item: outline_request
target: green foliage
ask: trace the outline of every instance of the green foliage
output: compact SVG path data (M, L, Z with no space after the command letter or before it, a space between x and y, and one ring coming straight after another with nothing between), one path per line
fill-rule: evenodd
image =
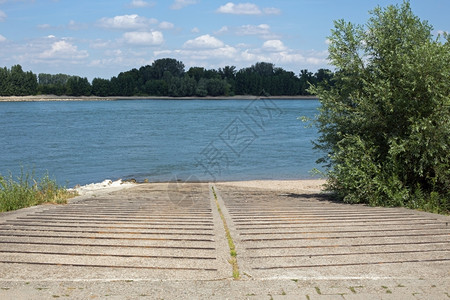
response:
M317 162L325 164L328 170L329 186L344 202L367 203L374 205L404 206L448 213L450 193L450 67L450 45L447 35L443 44L440 37L432 39L432 28L427 22L423 22L412 13L409 2L405 2L400 6L389 6L384 9L378 7L371 12L372 17L365 26L356 25L340 20L335 22L335 27L330 38L330 60L337 70L330 85L322 86L318 84L309 91L318 95L322 104L316 124L321 134L315 146L327 154Z
M16 178L11 174L4 178L0 173L0 212L15 210L22 208L45 203L55 203L59 204L66 203L69 198L76 196L62 187L58 186L56 182L50 178L48 174L44 175L41 179L35 179L34 172L25 172L22 170L21 174Z
M24 72L19 64L11 67L11 69L4 68L0 68L0 96L18 96L35 95L37 92L37 76L31 72Z
M68 80L66 84L66 95L73 96L87 96L91 95L92 88L87 78L82 78L78 76L73 76L68 79Z
M111 94L111 84L109 80L98 78L94 78L92 82L92 94L103 97L110 96Z
M85 78L63 74L51 74L41 73L37 78L32 72L23 72L20 65L14 66L10 70L6 68L0 68L0 96L46 94L76 96L88 96L93 95L102 97L115 96L161 96L184 97L196 96L200 97L215 96L249 95L262 96L286 96L309 95L307 89L310 84L318 84L327 88L332 82L333 73L326 69L320 69L314 74L303 69L298 77L295 73L276 67L273 63L259 62L250 67L237 71L235 66L226 66L217 70L200 67L191 67L186 73L184 63L171 58L157 59L150 65L120 73L110 79L93 78L92 84Z

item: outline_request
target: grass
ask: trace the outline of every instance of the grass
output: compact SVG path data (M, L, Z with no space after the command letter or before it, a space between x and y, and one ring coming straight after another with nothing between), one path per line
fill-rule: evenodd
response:
M61 204L65 204L69 198L76 196L76 194L72 192L68 192L65 188L60 186L46 174L40 179L35 178L34 172L25 172L22 170L20 176L14 177L11 173L7 176L2 176L0 173L0 212L12 211L23 208L46 203Z
M232 266L233 274L233 278L235 279L239 279L240 277L239 269L237 261L237 254L234 242L231 236L231 234L224 215L220 207L216 193L214 187L212 187L212 191L215 199L216 205L224 226L225 232L229 247L230 251L230 255L231 257L229 261L229 262Z
M387 294L391 294L392 292L387 286L383 286L381 287L385 289Z

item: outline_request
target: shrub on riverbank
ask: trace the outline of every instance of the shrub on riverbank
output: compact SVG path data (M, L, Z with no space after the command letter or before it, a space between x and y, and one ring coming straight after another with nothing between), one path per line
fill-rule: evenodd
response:
M315 87L310 91L319 96L322 105L317 123L321 136L316 146L326 152L326 156L320 161L328 166L329 187L346 203L367 203L371 205L402 206L447 214L450 208L450 43L448 34L436 38L432 36L433 27L413 14L407 1L400 6L390 6L385 9L379 7L371 12L372 16L366 26L352 24L342 20L336 21L329 42L330 61L337 67L332 88Z
M41 179L34 179L34 173L24 172L22 171L20 176L16 178L10 173L9 176L5 177L0 174L0 212L11 211L26 207L47 203L62 204L67 203L68 199L75 196L75 194L58 185L54 180L50 179L48 174L44 175Z

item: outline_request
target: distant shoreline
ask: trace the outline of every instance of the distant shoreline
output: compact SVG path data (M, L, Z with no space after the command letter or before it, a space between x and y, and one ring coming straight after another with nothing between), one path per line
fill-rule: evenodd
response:
M129 100L252 100L259 99L282 100L318 100L317 96L280 96L262 97L246 95L226 97L227 96L215 97L188 97L146 96L116 96L108 97L86 96L77 97L71 96L40 95L34 96L0 96L0 102L33 102L56 101L106 101Z

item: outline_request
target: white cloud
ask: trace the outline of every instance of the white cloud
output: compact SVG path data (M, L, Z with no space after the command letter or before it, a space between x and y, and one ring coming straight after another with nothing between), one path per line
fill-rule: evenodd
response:
M228 65L233 64L235 60L239 55L238 49L227 45L224 45L223 47L212 49L192 49L170 50L154 51L155 58L170 57L175 57L183 62L187 65L192 66L212 68L217 67L215 68L222 67Z
M155 3L153 2L149 2L141 0L134 0L130 2L130 7L137 8L151 7L155 5Z
M199 33L200 31L198 27L195 27L191 29L191 32L194 33Z
M141 31L136 31L134 32L128 32L124 33L123 37L126 43L136 45L149 46L153 46L160 45L164 42L164 38L162 33L158 31L147 32Z
M139 29L148 28L152 24L156 24L158 21L152 18L150 19L134 14L132 15L128 15L116 16L112 18L103 18L99 20L98 24L102 27L110 29L119 29L123 30L134 29Z
M159 24L159 28L167 30L169 29L173 29L174 28L174 24L173 24L169 22L164 21Z
M279 37L275 34L270 31L270 26L266 24L261 24L259 25L244 25L236 29L236 33L237 35L242 36L255 35L265 39L275 39Z
M282 41L278 40L269 40L265 42L264 41L263 48L269 51L278 52L287 50L287 48L283 43Z
M36 26L40 29L50 29L51 27L51 25L49 24L41 24Z
M5 36L4 38L4 36L0 34L0 43L6 41L7 40Z
M216 38L207 34L198 37L192 40L188 40L188 41L184 43L183 48L194 49L199 49L203 48L203 49L207 48L211 49L223 47L224 43Z
M273 8L273 7L271 8L264 8L263 10L266 15L277 15L281 14L281 10L277 8Z
M104 49L114 47L114 44L113 46L111 41L109 41L100 39L96 39L96 40L91 41L89 47L93 49Z
M1 9L0 12L0 22L6 21L5 20L7 17L6 13L4 13Z
M215 33L217 34L221 34L229 32L229 27L227 26L223 26L220 30Z
M89 28L88 24L78 23L73 20L72 20L68 22L67 28L71 30L76 30L87 29Z
M257 5L250 3L245 3L235 4L231 2L229 2L221 7L216 11L220 13L246 15L258 15L262 14L262 12Z
M169 7L174 10L178 10L190 5L196 4L199 1L195 0L175 0L173 4Z
M260 9L256 4L250 3L242 3L236 4L232 2L229 2L224 5L219 7L217 10L218 13L230 14L245 15L277 15L281 13L281 10L273 7Z
M76 46L69 42L64 40L60 40L52 43L51 48L46 50L39 55L39 58L46 59L61 59L65 58L70 59L81 59L85 58L89 56L87 51L83 50L78 50Z
M274 39L279 39L280 36L272 32L269 25L265 24L261 24L259 25L244 25L237 27L232 27L224 26L219 30L214 33L217 34L231 34L239 36L257 36L263 39L269 40Z

